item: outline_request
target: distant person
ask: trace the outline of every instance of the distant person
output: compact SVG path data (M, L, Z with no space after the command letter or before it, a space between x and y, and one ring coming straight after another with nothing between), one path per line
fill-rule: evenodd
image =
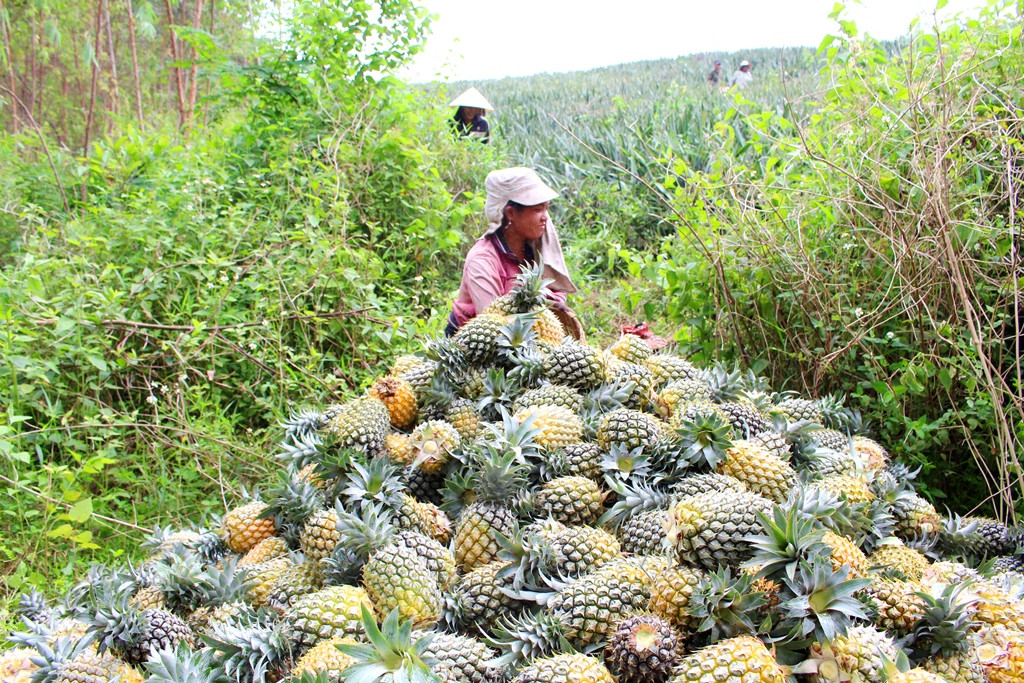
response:
M714 60L713 69L708 73L706 79L709 84L718 86L721 81L721 70L722 64L720 60Z
M753 82L753 77L751 72L752 66L749 61L743 60L740 64L738 69L734 72L729 82L729 87L735 87L742 89L749 85Z
M453 119L453 128L460 137L472 137L480 140L486 145L489 141L489 124L485 117L486 112L495 109L475 87L470 87L448 105L457 107Z

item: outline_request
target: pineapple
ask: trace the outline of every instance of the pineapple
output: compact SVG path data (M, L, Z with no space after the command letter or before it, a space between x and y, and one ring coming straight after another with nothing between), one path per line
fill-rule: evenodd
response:
M480 413L476 406L476 402L465 398L455 398L450 403L444 415L444 421L454 426L459 435L461 440L472 441L483 433L483 428Z
M528 407L547 405L559 406L567 408L573 413L578 413L583 407L584 398L580 393L571 387L554 384L548 384L537 388L528 390L519 395L515 400L512 407L514 413Z
M376 454L383 450L386 437L391 428L391 419L387 407L381 400L371 397L365 397L352 400L344 404L330 407L325 413L327 420L326 431L337 438L337 447L342 448L349 448L361 450L370 455Z
M411 440L414 451L414 464L427 473L438 473L460 445L461 439L459 432L452 424L442 420L432 420L418 424L412 433Z
M684 658L677 667L675 676L670 680L674 683L690 683L694 681L715 681L715 683L783 683L785 674L768 649L760 640L750 636L743 635L721 641L697 651Z
M684 498L671 508L668 534L669 542L674 546L679 559L691 564L713 570L724 564L735 566L749 558L752 550L745 537L761 529L757 516L758 511L765 515L771 508L771 501L753 493L748 492L723 494L718 491Z
M877 611L876 625L902 636L907 634L912 630L915 623L924 616L924 601L918 594L924 587L919 583L897 579L877 578L866 588L866 593L873 603Z
M624 620L616 627L606 656L620 683L662 683L668 680L674 667L681 659L682 643L670 624L655 615L647 614L638 614Z
M498 354L498 339L502 329L508 322L508 318L504 314L494 313L482 313L467 321L454 335L454 342L462 349L466 362L471 364L486 365L492 363Z
M978 658L984 668L988 683L1020 683L1024 678L1024 640L1020 631L1001 626L997 626L982 630L976 638Z
M233 552L244 553L251 549L262 540L275 535L276 529L274 519L261 517L267 507L263 502L253 501L230 510L223 517L221 530L226 544Z
M604 665L596 658L587 655L577 654L560 654L534 660L513 679L511 683L615 683L615 679Z
M889 568L894 569L908 579L913 580L919 580L924 574L929 564L927 557L922 553L897 541L895 542L882 542L868 558L870 565L874 567Z
M595 444L587 442L577 442L551 453L541 462L542 478L549 479L561 476L580 476L595 480L600 480L603 472L602 463L604 452Z
M484 683L489 680L490 669L488 664L495 656L495 651L476 638L456 634L434 633L422 655L438 661L434 668L435 673L447 673L450 680L460 683ZM414 638L421 634L414 632Z
M852 540L826 529L821 541L831 549L831 560L833 568L837 571L844 566L849 567L851 578L859 578L867 576L870 565L867 557L863 552Z
M583 343L567 340L552 348L544 363L544 373L552 383L564 385L583 391L587 391L600 385L604 379L605 360L602 353L596 349Z
M770 427L769 423L754 406L748 403L728 401L719 404L719 409L727 415L737 435L746 439L765 431Z
M944 586L939 594L922 593L918 594L924 601L924 614L913 630L913 648L922 669L938 675L951 683L984 683L985 677L984 671L968 633L970 625L969 617L973 609L972 604L959 596L965 587L961 586Z
M364 634L361 620L361 607L374 608L367 593L363 588L344 585L326 587L299 597L284 611L282 619L290 624L296 641L309 647L323 641L342 637L355 638L363 638Z
M829 642L815 642L810 647L808 660L793 668L793 673L810 674L810 680L814 683L840 683L844 681L859 680L865 683L883 683L886 661L894 661L900 652L892 637L870 626L853 626L848 628L846 634L835 637Z
M615 342L608 349L609 353L623 361L631 363L640 364L645 363L652 353L651 349L645 341L637 335L625 333Z
M772 454L765 448L750 441L740 440L734 442L732 447L726 450L726 460L718 465L718 472L735 478L743 482L750 491L776 502L784 502L796 481L796 472L787 462Z
M525 482L524 466L518 463L515 451L501 452L498 445L488 444L484 450L484 459L479 469L474 489L477 500L464 509L455 527L454 550L456 562L462 570L467 572L496 558L500 548L494 533L500 533L507 536L511 533L515 516L508 503Z
M291 678L297 678L304 673L315 675L322 671L332 677L338 676L356 660L340 651L339 645L355 645L359 642L349 637L332 637L319 642L304 653L295 664L291 671Z
M554 479L543 485L536 497L535 504L549 517L565 524L585 525L594 523L603 511L603 502L605 494L593 480L584 477L567 476Z
M237 566L242 567L257 565L275 558L283 556L288 554L289 548L287 542L279 536L271 536L262 540L245 553L238 561Z
M775 411L784 417L789 422L793 423L803 421L807 421L819 424L822 424L824 417L821 407L817 401L798 397L792 397L782 401L775 406Z
M655 386L661 387L673 380L701 380L701 373L696 367L684 359L668 353L658 353L650 355L644 363L652 372Z
M410 383L403 379L389 375L379 380L370 387L368 394L384 403L387 408L391 425L400 430L406 430L414 423L417 413L417 401L415 392Z
M610 450L612 446L619 446L628 450L639 448L651 448L665 430L664 425L655 417L649 414L625 408L621 408L608 413L601 419L597 435L597 440L600 447L606 451Z
M568 624L567 639L575 646L583 648L607 640L620 620L646 608L650 598L650 588L617 567L615 572L606 571L607 566L584 575L561 589L548 603L548 610L556 617L564 620Z
M341 537L340 533L337 528L338 514L334 509L325 509L317 512L307 520L300 535L299 546L305 556L310 559L317 560L327 557L338 543Z
M556 450L582 441L583 435L583 424L580 417L567 408L553 405L541 405L524 408L515 414L515 419L521 422L530 420L533 427L539 431L535 438L539 445L550 450Z
M710 401L712 393L710 387L705 383L696 379L679 379L668 382L656 396L654 401L657 413L664 419L669 419L676 411L679 406L696 401Z
M503 561L496 561L484 565L466 573L458 579L451 590L446 596L444 619L446 623L453 627L473 630L490 628L504 614L508 614L517 601L508 594L512 592L513 580L510 575L499 576L510 564Z
M86 639L74 641L66 637L56 639L52 647L43 642L36 644L40 656L35 660L36 668L31 677L31 681L53 681L57 683L107 683L111 681L119 681L123 683L142 683L143 679L137 670L109 652L97 653L91 642Z

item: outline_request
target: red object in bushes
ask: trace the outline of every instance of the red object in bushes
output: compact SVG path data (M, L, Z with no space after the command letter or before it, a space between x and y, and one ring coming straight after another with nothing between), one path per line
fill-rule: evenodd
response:
M631 326L623 326L621 330L623 334L633 334L643 339L652 350L656 350L665 348L669 344L667 339L653 333L646 322L640 322Z

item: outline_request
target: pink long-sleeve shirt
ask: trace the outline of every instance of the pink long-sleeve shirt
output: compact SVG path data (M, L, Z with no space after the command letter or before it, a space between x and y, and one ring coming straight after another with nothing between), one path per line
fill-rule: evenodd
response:
M496 233L491 233L479 239L468 252L464 265L462 279L449 322L451 327L453 322L455 328L460 327L498 297L507 293L514 287L522 262L515 254L507 249ZM566 293L561 291L552 291L549 299L564 305L566 301Z

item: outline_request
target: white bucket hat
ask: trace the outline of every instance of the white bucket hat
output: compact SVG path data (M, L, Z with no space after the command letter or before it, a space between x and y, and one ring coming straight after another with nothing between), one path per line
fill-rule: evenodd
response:
M470 87L448 105L455 108L460 106L478 108L490 111L495 109L475 87Z
M749 61L745 60L743 60L739 65L740 69L741 68L745 66L749 66L751 65Z

